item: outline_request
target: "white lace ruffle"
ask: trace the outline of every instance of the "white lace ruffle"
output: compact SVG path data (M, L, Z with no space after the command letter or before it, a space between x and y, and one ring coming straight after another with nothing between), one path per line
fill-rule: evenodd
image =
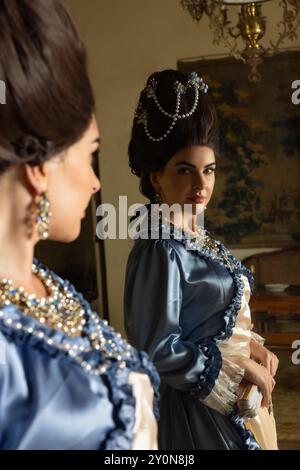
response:
M224 415L230 414L238 398L238 388L244 376L244 369L225 357L222 357L223 363L219 375L211 392L206 398L200 401L207 406L214 409Z
M238 356L250 357L250 344L252 339L262 344L264 343L264 338L252 331L251 317L251 313L249 308L250 288L247 277L243 275L244 289L243 296L240 309L237 313L236 324L229 339L218 343L218 347L221 353L223 364L213 389L206 399L201 400L204 404L212 408L225 415L230 413L239 397L240 390L239 387L244 375L244 370L235 363ZM268 412L267 408L260 408L258 413L254 418L244 419L246 427L252 431L261 449L272 450L278 449L276 431L276 426L273 414Z
M253 331L251 331L251 338L253 339L262 345L264 345L265 341L265 338L262 337L258 334Z
M222 414L226 415L231 413L235 404L238 400L239 386L244 376L244 369L238 365L236 359L241 356L250 357L250 342L252 337L251 326L251 315L248 303L250 296L250 287L247 278L243 276L244 287L241 307L237 314L236 323L230 338L224 341L220 341L218 345L222 358L222 366L219 375L211 392L202 402L206 405L216 410Z

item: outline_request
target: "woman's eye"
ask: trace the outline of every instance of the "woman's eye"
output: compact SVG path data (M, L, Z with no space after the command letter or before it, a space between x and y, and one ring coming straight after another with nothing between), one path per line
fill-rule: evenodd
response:
M206 175L207 174L210 174L214 172L215 172L216 168L209 168L205 170Z
M183 175L187 174L190 174L191 170L188 168L183 168L179 169L178 173L181 174L185 174Z

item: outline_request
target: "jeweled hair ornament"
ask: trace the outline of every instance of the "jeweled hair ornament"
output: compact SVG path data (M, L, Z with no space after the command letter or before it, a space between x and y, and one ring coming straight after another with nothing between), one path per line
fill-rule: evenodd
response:
M194 71L190 75L186 85L184 85L177 80L174 84L174 88L176 95L176 102L175 111L173 114L166 111L160 103L156 95L157 80L153 77L150 82L144 90L148 99L152 99L161 113L172 120L169 127L161 137L154 137L150 132L148 126L148 117L147 112L140 102L135 113L135 117L138 123L143 125L146 134L149 139L154 142L160 142L166 139L176 125L177 120L188 118L193 115L197 108L199 100L199 92L207 93L208 89L208 85L204 83L203 79ZM194 103L189 112L182 114L180 113L181 101L182 96L187 93L187 90L193 86L195 93L195 98Z

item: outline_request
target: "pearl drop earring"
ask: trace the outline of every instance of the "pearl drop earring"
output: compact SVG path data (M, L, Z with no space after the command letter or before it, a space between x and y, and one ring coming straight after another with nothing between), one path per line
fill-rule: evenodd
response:
M45 240L48 238L49 234L49 226L51 215L52 215L50 210L51 208L51 204L46 192L44 194L40 196L37 206L38 213L36 218L36 222L40 239Z

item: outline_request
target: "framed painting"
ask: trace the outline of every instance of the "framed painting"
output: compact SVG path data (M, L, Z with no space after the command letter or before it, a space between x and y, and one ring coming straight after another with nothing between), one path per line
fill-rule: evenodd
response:
M212 98L217 109L220 129L220 151L217 157L217 175L215 191L205 217L205 226L232 248L283 247L290 246L300 243L300 106L292 103L292 83L300 77L300 51L286 51L265 60L260 69L262 80L254 83L248 80L248 68L242 62L226 57L218 59L179 60L178 69L185 72L195 71L204 78L209 87Z

